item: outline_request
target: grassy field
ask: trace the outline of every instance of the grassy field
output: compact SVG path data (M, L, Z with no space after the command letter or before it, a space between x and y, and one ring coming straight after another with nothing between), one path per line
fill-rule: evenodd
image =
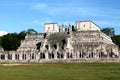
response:
M1 64L0 69L0 80L120 80L120 63L46 63L42 64L33 64L27 65L11 66L2 66Z

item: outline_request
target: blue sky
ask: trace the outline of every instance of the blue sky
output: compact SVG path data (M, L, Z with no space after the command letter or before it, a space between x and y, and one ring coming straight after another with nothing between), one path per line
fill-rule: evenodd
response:
M0 31L4 31L12 33L14 32L18 32L32 28L39 32L43 32L44 28L44 23L54 22L58 22L60 26L63 22L66 26L67 25L70 23L75 24L75 21L78 21L91 20L101 27L102 28L108 27L112 27L115 29L115 33L118 34L120 34L120 0L0 0Z

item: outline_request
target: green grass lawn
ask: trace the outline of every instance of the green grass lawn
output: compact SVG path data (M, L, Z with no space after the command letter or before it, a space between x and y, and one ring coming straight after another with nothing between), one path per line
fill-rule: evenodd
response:
M0 66L0 80L120 80L120 63L46 63L42 64L36 64L30 65L14 66Z

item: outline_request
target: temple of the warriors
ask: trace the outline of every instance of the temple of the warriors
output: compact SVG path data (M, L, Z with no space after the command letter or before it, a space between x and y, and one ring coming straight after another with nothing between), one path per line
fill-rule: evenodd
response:
M100 27L93 22L91 21L77 21L75 26L74 27L70 24L67 26L66 27L63 23L61 26L56 23L45 23L44 26L44 33L34 34L28 34L25 36L25 40L21 41L21 44L19 48L15 51L5 51L2 49L0 49L0 62L52 62L63 61L67 62L78 61L78 62L85 61L119 61L119 51L118 46L114 44L109 36L100 31Z

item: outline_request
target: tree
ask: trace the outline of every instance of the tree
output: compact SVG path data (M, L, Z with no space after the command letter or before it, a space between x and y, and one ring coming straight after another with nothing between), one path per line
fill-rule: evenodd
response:
M114 28L103 28L101 31L107 35L110 36L113 42L114 43L119 46L120 49L120 35L115 35L114 31L115 33Z
M1 37L0 40L1 47L3 47L5 51L16 50L17 50L21 43L22 42L20 41L25 39L25 35L28 34L38 34L36 33L38 32L33 29L29 29L26 31L21 31L19 34L15 33L10 33Z
M13 50L17 50L17 49L20 45L20 39L18 38L18 34L14 33L10 33L12 34L8 34L2 37L1 42L2 40L1 45L4 49L6 51Z
M26 31L22 31L18 34L18 38L21 40L24 40L27 33Z
M27 32L29 34L37 34L38 32L33 29L28 29Z
M3 37L0 37L0 48L1 46L1 38Z
M117 45L118 45L120 49L120 35L116 35L111 37L113 42Z
M115 33L114 28L108 28L110 27L101 29L102 32L111 37L115 35L114 33L114 31Z

